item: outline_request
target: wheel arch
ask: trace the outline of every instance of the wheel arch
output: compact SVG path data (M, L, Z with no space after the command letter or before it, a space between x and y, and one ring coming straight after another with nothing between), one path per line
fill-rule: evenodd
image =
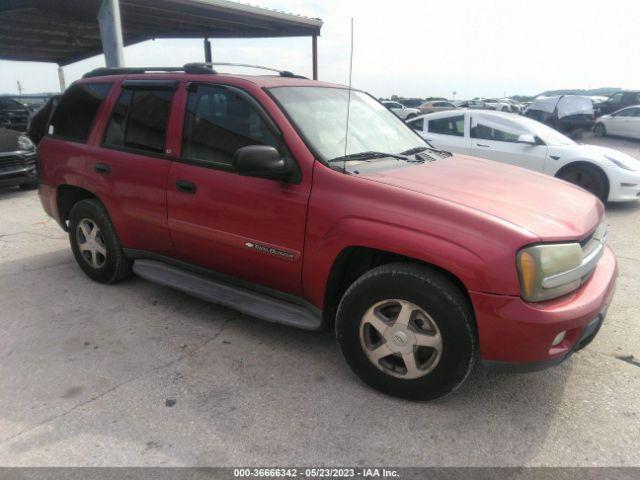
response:
M470 296L467 288L460 278L448 270L429 262L389 251L363 246L350 246L342 249L334 260L327 281L325 289L323 309L323 322L328 325L333 324L338 305L342 297L351 284L369 270L385 264L401 262L426 266L444 275L458 288L468 302L471 312L474 311Z
M104 205L104 203L93 192L78 186L67 184L58 185L56 196L56 202L59 220L59 222L66 231L70 212L74 205L83 200L90 199L95 199Z
M568 171L575 168L584 167L590 168L596 171L604 178L605 182L605 198L609 198L610 188L610 181L608 176L603 168L597 164L590 161L582 160L573 160L563 166L553 175L557 178L561 178L562 175Z

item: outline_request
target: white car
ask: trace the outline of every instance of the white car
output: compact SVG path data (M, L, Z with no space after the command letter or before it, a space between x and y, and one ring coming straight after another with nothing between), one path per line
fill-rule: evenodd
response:
M615 202L636 200L640 198L640 161L626 154L613 149L590 145L580 145L557 131L537 121L514 114L481 110L457 111L422 115L406 123L429 142L434 148L516 165L560 178L582 187L605 201Z
M392 101L382 101L381 103L387 108L399 117L400 119L405 120L415 117L421 113L418 109L406 107L406 106L398 102Z
M601 136L610 135L640 139L640 105L623 108L613 113L599 117L594 128L594 132L596 136Z
M493 99L482 99L486 107L492 110L500 111L505 112L511 112L511 104L503 100Z

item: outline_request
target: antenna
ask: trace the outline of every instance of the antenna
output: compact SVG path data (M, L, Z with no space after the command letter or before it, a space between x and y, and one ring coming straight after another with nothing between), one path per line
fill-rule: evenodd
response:
M349 62L348 91L347 113L346 118L345 142L344 153L345 158L347 154L348 143L349 123L352 80L353 61L354 39L354 20L352 16L350 26L351 26L350 41L350 58ZM343 172L347 171L346 170L346 157L343 161Z

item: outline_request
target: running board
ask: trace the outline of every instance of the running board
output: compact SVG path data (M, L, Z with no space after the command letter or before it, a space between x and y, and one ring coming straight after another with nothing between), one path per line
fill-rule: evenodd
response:
M264 320L296 327L308 330L319 330L322 321L311 311L303 306L275 298L200 275L177 267L153 260L136 260L133 267L134 273L147 280L182 291L198 298L234 309L242 313Z

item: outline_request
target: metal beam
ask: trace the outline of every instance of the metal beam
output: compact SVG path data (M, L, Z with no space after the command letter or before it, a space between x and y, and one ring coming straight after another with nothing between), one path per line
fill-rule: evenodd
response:
M66 84L63 67L62 66L58 66L58 75L60 87L60 91L63 92L66 90Z
M312 38L312 72L313 72L312 76L313 80L318 80L318 58L317 39L317 35L313 35Z
M207 37L205 37L204 42L204 51L205 63L212 63L212 52L211 43Z
M119 0L103 0L98 14L98 18L104 54L107 67L124 67L123 42L121 18L120 13Z

